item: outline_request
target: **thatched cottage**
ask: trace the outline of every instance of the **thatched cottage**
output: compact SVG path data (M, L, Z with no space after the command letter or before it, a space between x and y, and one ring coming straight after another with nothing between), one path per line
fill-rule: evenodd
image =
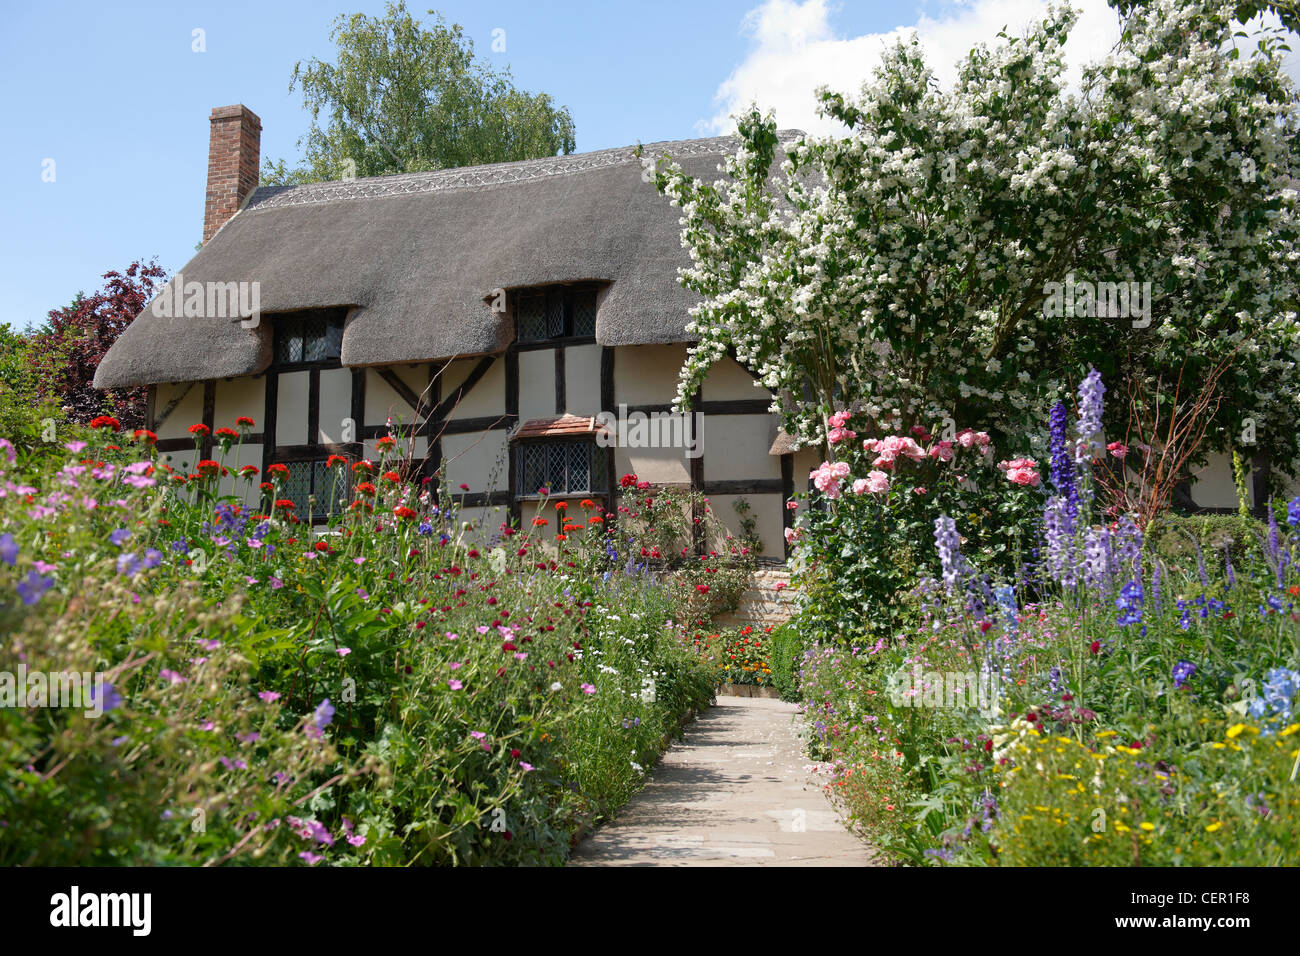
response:
M668 413L686 350L689 295L677 282L677 268L690 262L679 240L678 213L643 177L632 147L503 164L296 186L258 188L260 120L244 106L212 110L204 246L111 348L94 377L98 388L149 385L150 424L165 455L193 465L194 445L186 427L200 421L213 430L247 415L257 426L241 451L241 464L290 465L289 493L304 514L311 494L329 511L325 461L330 454L375 457L377 440L391 431L408 441L425 474L447 461L446 481L465 497L467 517L534 518L543 485L555 496L597 498L607 509L617 506L620 474L703 489L718 517L738 528L733 502L748 499L767 561L783 561L789 497L806 489L814 451L791 451L769 409L771 396L738 364L726 359L711 370L690 423L662 420L657 431L604 418ZM669 154L696 176L712 175L735 141L722 137L649 145L646 156ZM1201 506L1232 508L1235 503L1230 473L1220 465L1193 492ZM201 452L214 459L221 454L209 438Z
M445 458L447 483L466 499L468 518L489 508L527 523L536 513L539 487L555 496L593 498L615 508L621 474L699 488L709 495L714 514L738 530L735 499L747 498L768 561L784 560L785 499L806 487L814 452L791 453L780 441L768 393L739 365L727 359L712 370L690 420L667 419L685 352L690 295L676 281L677 268L689 262L679 240L678 212L646 181L632 147L486 166L287 187L258 187L260 120L242 105L212 110L204 246L124 333L97 370L98 388L149 385L151 427L177 465L195 457L188 425L231 426L240 415L255 420L257 429L243 445L241 464L290 464L289 492L305 514L308 494L327 499L325 461L330 454L375 457L377 439L390 432L408 439L430 475ZM646 146L647 156L669 153L694 175L711 175L734 141L724 137ZM220 459L209 438L203 454Z

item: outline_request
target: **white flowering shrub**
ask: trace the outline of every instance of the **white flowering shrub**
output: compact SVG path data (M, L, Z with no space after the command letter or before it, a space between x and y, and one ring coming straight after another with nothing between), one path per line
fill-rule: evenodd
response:
M1252 418L1260 447L1282 468L1295 463L1300 344L1296 288L1296 95L1281 66L1278 37L1234 44L1231 6L1203 0L1157 0L1127 13L1123 37L1107 58L1084 69L1079 91L1065 86L1062 48L1076 15L1061 7L1027 35L975 48L961 64L954 89L940 89L915 40L894 46L856 99L819 89L820 111L850 127L849 136L779 138L774 121L754 111L739 118L739 147L713 183L689 177L671 160L660 161L654 181L682 212L682 239L693 260L680 282L702 296L688 330L698 337L681 374L678 403L685 407L711 365L730 351L778 395L787 428L803 442L824 442L829 414L851 398L886 430L921 424L941 433L945 421L979 422L999 439L1023 434L1094 365L1110 382L1142 382L1141 393L1167 403L1173 381L1184 395L1206 389L1211 368L1230 358L1203 453L1227 445ZM1130 411L1116 402L1116 424Z

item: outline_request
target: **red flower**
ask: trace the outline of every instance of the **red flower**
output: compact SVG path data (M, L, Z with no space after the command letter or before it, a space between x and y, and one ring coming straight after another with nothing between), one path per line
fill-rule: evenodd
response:
M375 486L369 482L362 482L356 486L356 493L360 495L373 496L376 492Z
M580 503L580 507L584 510L590 510L595 508L595 502L590 499L583 499Z
M339 465L343 465L347 464L348 460L347 456L335 455L329 455L326 464L328 469Z
M259 470L256 466L250 465L246 465L240 468L240 475L245 476L251 476L259 474Z
M256 425L252 418L245 416L241 416L236 419L236 426L243 427L252 428Z
M464 483L460 483L459 488L463 491L467 491L469 490L469 486Z
M537 527L547 526L548 520L543 517L537 517L532 520L532 524Z
M324 541L317 541L313 547L318 552L330 552L330 546L328 542Z
M393 509L393 514L397 517L404 519L414 519L418 514L411 508L404 506L399 506Z
M518 759L521 755L521 750L512 748L510 752L512 758Z
M96 417L90 421L89 426L94 429L109 428L115 432L119 431L121 427L120 422L115 417L104 415Z
M274 503L274 508L281 510L294 510L295 506L293 501L288 499L277 499Z
M1101 649L1101 642L1097 640L1093 640L1090 645L1090 652L1095 655L1099 653Z
M190 426L187 430L190 434L197 436L205 436L211 433L207 424L197 423Z
M197 466L197 471L200 476L207 477L215 476L221 471L221 467L218 462L211 460L201 460Z
M351 467L354 473L362 471L369 473L373 473L375 469L373 463L366 459L357 462Z
M567 502L562 500L555 503L555 510L560 511L564 511L567 507Z
M592 515L588 520L590 524L599 524L603 523L603 518L599 515Z
M269 492L274 490L274 485L270 482L264 481L259 484L259 489L264 492Z
M289 470L286 464L278 463L267 466L266 471L266 475L287 479L289 475Z
M240 437L239 432L233 429L225 427L217 429L216 434L217 438L233 440Z
M401 480L400 476L397 472L389 470L383 473L381 477L386 480L392 483L399 483Z
M634 487L637 483L637 476L631 473L627 473L622 476L620 480L620 487L625 488Z
M381 449L388 449L396 445L395 439L391 436L384 436L377 440L376 446Z
M158 440L158 436L154 432L147 429L136 429L133 433L132 437L134 441L140 441L152 445Z
M706 594L709 590L709 585L705 584L697 584L696 589L699 593Z

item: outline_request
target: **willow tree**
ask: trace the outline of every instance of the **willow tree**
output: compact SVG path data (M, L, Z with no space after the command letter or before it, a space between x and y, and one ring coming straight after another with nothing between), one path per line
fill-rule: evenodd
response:
M1277 463L1295 461L1300 400L1300 323L1297 319L1296 98L1274 35L1235 48L1232 4L1151 0L1125 14L1122 38L1106 58L1084 69L1078 90L1065 82L1062 48L1077 17L1068 9L1054 9L1030 32L971 50L952 89L941 90L915 39L893 46L857 98L819 89L819 111L846 124L849 135L779 139L774 120L753 110L738 119L739 146L716 181L696 180L670 160L659 161L654 182L683 212L683 242L694 260L680 281L703 297L688 328L698 338L682 371L678 401L684 406L716 359L731 353L779 396L786 428L808 443L824 440L828 412L854 397L888 429L953 420L1015 437L1021 449L1050 406L1095 366L1115 389L1127 380L1155 402L1168 402L1174 380L1184 395L1219 389L1206 448L1225 444L1247 424Z
M424 25L409 13L404 2L390 3L383 18L358 14L336 17L330 36L338 49L334 63L313 59L295 64L289 91L300 86L313 122L299 146L304 148L303 165L290 170L284 160L264 162L262 184L287 184L420 171L568 154L575 149L574 125L567 107L556 107L548 94L523 92L514 86L508 68L499 71L475 57L473 44L459 25L449 25L432 10L433 22Z

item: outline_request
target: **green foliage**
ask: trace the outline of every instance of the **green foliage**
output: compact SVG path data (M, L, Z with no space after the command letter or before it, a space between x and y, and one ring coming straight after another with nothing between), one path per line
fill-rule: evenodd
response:
M1198 546L1207 564L1217 568L1222 565L1225 543L1236 562L1261 553L1261 543L1267 535L1267 526L1256 519L1235 514L1216 514L1182 515L1168 513L1156 519L1148 530L1147 537L1150 549L1160 559L1170 564L1191 568L1196 565Z
M461 502L402 485L391 442L377 463L357 463L354 506L314 532L283 496L285 473L241 469L237 440L222 436L222 459L179 475L109 427L87 434L88 448L39 458L0 447L0 482L26 491L0 497L0 676L19 664L104 674L120 699L100 718L46 705L0 709L0 818L22 832L0 842L0 860L22 863L552 864L564 861L579 825L611 813L635 790L687 713L708 705L713 677L671 624L668 590L654 572L610 559L615 541L598 519L560 541L463 522ZM254 500L261 477L271 484L259 515L239 504L230 483ZM202 830L190 828L197 809L205 819Z
M806 645L800 630L795 624L787 623L774 628L769 635L769 657L772 673L772 684L780 691L781 699L791 702L798 702L801 698L798 677L800 665Z
M300 85L313 123L305 138L305 166L291 170L283 160L265 162L260 180L265 184L290 184L421 171L569 154L575 149L574 125L567 108L555 108L549 95L528 93L514 88L508 69L498 70L475 57L473 44L458 25L447 26L440 15L427 27L412 16L401 1L388 4L384 16L340 15L330 34L338 49L335 64L315 59L295 64L290 90Z

